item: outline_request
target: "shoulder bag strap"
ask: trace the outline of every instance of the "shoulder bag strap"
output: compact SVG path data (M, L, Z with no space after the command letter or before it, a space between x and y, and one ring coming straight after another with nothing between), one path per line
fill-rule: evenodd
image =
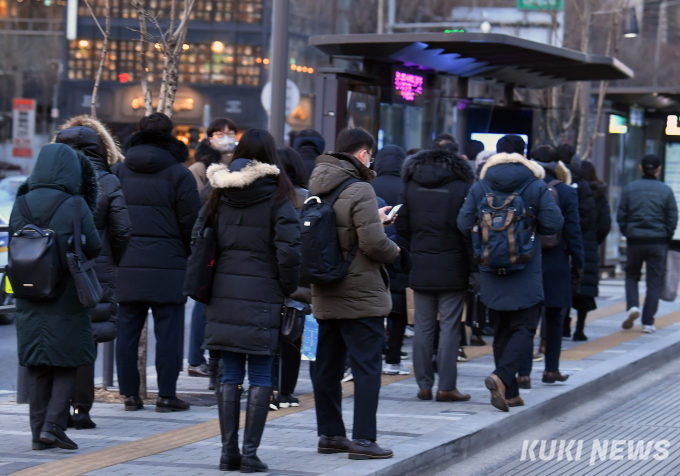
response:
M81 230L80 196L75 195L74 198L73 210L74 214L74 222L73 226L74 234L73 233L75 249L76 257L80 258L82 255Z
M18 205L22 215L23 215L24 219L27 223L35 225L29 209L24 195L21 196L17 198L17 200Z
M43 227L48 225L58 208L63 204L65 200L72 196L66 193L62 193L57 197L48 210L45 215L40 221L40 225L39 226Z

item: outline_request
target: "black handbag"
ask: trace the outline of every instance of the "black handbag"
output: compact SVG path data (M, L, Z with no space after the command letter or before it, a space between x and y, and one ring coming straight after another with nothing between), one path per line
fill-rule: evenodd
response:
M94 308L101 300L103 295L103 291L96 275L95 264L95 259L87 260L82 250L81 218L80 209L81 200L79 196L75 196L73 208L74 212L73 238L74 242L74 251L67 252L67 260L68 266L74 281L80 303L84 308Z
M187 261L187 267L183 289L185 295L190 297L194 300L206 304L210 302L217 260L217 243L215 236L214 228L206 225L201 230L192 245L192 252Z
M306 311L308 307L307 305L298 301L288 298L285 302L282 312L281 335L281 340L284 342L294 342L299 339L303 332L305 320L308 313Z

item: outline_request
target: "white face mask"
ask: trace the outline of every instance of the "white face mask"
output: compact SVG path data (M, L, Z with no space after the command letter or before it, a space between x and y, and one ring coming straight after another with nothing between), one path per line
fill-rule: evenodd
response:
M235 148L235 137L226 135L221 137L213 139L213 143L214 147L222 152L233 152Z

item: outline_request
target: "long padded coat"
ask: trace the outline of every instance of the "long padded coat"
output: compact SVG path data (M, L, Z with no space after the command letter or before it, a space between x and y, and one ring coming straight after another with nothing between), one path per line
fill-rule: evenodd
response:
M181 304L186 301L183 291L187 257L190 253L191 232L199 211L200 203L194 176L182 163L188 158L188 150L183 143L171 136L147 131L139 131L126 143L125 162L116 166L114 172L120 180L132 223L132 237L127 250L119 265L117 291L119 303Z
M111 171L110 167L121 160L122 155L116 143L103 124L88 115L74 117L62 125L55 139L56 143L63 143L77 150L77 154L85 154L97 171L100 191L95 216L95 224L102 240L102 251L96 260L96 273L103 290L103 295L99 304L90 311L95 342L108 342L114 340L117 334L117 319L118 303L116 293L117 268L127 248L132 233L129 215L119 180Z
M48 227L56 233L57 244L66 283L64 292L55 300L43 302L16 299L16 320L19 363L23 366L78 367L91 364L95 359L95 347L89 310L81 306L73 280L69 272L66 257L69 239L73 237L74 211L74 200L81 200L80 211L81 231L85 238L83 251L88 259L95 258L101 252L101 243L94 221L92 212L96 209L98 188L96 172L85 156L79 158L74 150L63 144L49 144L42 149L32 172L27 181L18 191L18 196L24 195L33 220L40 220L60 194L65 193L73 196L62 203L52 217ZM10 215L9 237L27 224L16 202Z
M214 227L218 250L211 300L206 308L205 348L260 355L275 355L281 322L281 313L284 300L298 288L300 261L300 235L298 219L293 204L288 198L273 200L278 184L279 169L273 165L238 158L229 167L219 164L208 167L208 178L214 191L221 190L219 210Z

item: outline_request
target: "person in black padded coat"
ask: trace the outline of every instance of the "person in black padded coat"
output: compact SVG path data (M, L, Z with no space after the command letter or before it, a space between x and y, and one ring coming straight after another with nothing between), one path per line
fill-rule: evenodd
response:
M96 273L103 290L103 296L99 304L90 312L95 343L103 343L113 341L117 334L117 320L118 304L116 294L117 267L128 246L132 232L129 214L118 178L111 173L110 167L122 159L122 155L116 142L101 122L87 115L81 115L71 119L62 125L55 139L55 143L64 143L87 157L96 170L100 187L96 212L94 216L96 228L102 240L102 252L96 259ZM94 401L94 364L78 368L75 390L71 402L74 409L74 415L68 426L74 426L78 429L88 429L97 427L88 414Z
M257 453L268 412L272 390L271 373L278 342L282 307L286 297L298 289L300 266L300 230L294 206L296 191L283 169L272 136L263 129L251 129L244 133L234 153L234 159L229 166L216 164L209 167L207 174L213 189L205 209L205 216L215 231L217 255L211 300L206 307L205 349L222 351L223 377L218 390L218 408L223 445L219 469L232 471L240 468L241 472L267 471L267 466L258 458ZM246 361L249 381L248 398L242 456L238 447L241 384L245 381Z
M129 210L133 232L129 247L119 266L117 291L120 304L116 358L120 394L125 396L125 409L132 412L144 407L139 395L138 344L149 309L153 312L156 341L156 363L159 393L156 412L188 411L190 405L176 398L176 382L180 371L185 298L183 291L187 257L191 252L191 233L201 205L194 176L183 164L188 158L188 148L172 135L173 122L163 113L155 113L140 120L140 130L126 141L125 161L114 168L114 172L120 180Z

